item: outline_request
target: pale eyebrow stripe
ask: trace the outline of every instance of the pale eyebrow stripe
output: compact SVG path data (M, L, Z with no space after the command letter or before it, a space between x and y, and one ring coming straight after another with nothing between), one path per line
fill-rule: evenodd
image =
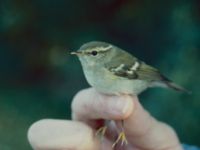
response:
M112 48L112 45L110 45L106 47L99 47L99 50L102 51L106 51L111 48ZM97 48L98 48L98 47L97 46Z
M98 52L104 52L110 49L111 47L112 49L112 45L110 45L106 47L98 47L90 49L85 50L90 52L92 50L96 50Z

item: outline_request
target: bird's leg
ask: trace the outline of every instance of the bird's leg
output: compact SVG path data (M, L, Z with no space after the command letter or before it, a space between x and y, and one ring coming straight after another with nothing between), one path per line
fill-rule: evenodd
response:
M112 147L113 149L116 145L117 144L121 141L121 145L127 144L125 145L129 144L128 143L124 130L124 120L121 120L121 130L115 142L113 143Z
M96 132L96 136L104 137L103 136L105 135L107 128L106 124L105 126L100 127Z
M96 136L99 136L102 140L103 138L106 133L107 129L107 124L111 121L107 120L106 120L103 126L99 128L96 132Z

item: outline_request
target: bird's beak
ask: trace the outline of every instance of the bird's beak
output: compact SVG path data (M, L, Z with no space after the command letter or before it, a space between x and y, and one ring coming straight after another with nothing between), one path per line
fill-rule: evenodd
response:
M77 55L77 52L72 52L69 54L73 55Z
M70 53L72 55L81 55L83 53L79 51L75 51Z

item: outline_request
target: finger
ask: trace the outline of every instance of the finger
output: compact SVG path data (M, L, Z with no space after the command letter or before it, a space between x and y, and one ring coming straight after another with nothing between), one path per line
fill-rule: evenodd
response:
M138 148L143 149L155 150L160 149L170 149L177 150L181 149L178 138L177 137L173 129L167 125L158 121L149 114L142 106L139 102L137 98L138 97L132 97L132 99L134 103L134 109L132 113L124 122L124 127L128 138L130 143L137 146Z
M49 149L64 150L72 149L75 150L99 150L100 148L100 143L95 137L91 128L84 124L76 121L57 120L49 119L45 119L39 121L35 123L29 128L28 135L28 139L33 149L38 150L51 150Z
M135 145L144 149L152 149L156 150L156 149L172 147L172 150L176 148L180 149L180 145L175 133L170 127L164 124L159 122L149 115L148 111L145 111L138 101L137 97L125 96L119 96L121 97L103 95L98 93L93 89L88 89L78 93L74 100L72 104L73 115L75 119L79 120L83 120L101 118L112 120L124 119L128 117L125 121L125 130L130 142ZM120 105L116 105L120 103Z
M106 119L118 120L126 118L130 115L133 109L133 104L132 100L133 99L128 96L116 96L104 95L97 92L92 88L81 91L74 98L72 104L73 119L82 121L84 120L97 119L101 118Z

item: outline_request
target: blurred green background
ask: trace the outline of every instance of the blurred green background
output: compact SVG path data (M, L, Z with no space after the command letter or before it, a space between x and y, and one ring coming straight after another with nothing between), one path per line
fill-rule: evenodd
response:
M80 90L88 86L82 72L78 59L69 55L69 51L78 49L84 43L90 41L97 40L110 42L125 49L146 62L158 68L170 78L192 91L192 95L185 94L163 89L150 89L142 94L140 97L142 103L155 117L171 125L177 132L180 138L181 142L200 146L200 93L199 89L200 81L200 1L196 0L183 0L179 1L169 0L164 1L156 0L153 1L145 0L58 0L1 0L0 3L0 150L26 150L31 149L26 138L27 130L32 123L43 118L49 118L70 119L70 106L73 96Z

